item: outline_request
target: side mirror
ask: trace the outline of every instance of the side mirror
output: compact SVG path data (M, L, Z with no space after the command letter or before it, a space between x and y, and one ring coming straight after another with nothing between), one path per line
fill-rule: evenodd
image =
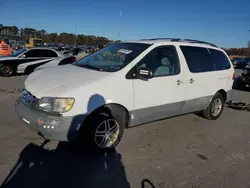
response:
M140 78L144 78L148 79L153 78L153 73L149 68L141 67L138 69L137 76Z

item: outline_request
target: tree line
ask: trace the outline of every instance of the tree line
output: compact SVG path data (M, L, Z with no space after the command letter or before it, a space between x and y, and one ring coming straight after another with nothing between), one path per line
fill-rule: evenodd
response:
M79 44L94 45L102 43L106 43L109 42L109 39L105 37L101 36L87 35L82 34L76 35L72 33L64 33L66 32L60 33L49 33L45 31L47 30L41 29L42 30L37 30L33 28L19 28L16 26L5 26L1 24L0 25L0 39L7 39L11 40L24 41L29 39L30 38L39 38L43 39L44 42L49 43L53 43L74 44Z
M232 48L228 49L224 49L227 53L228 55L232 55L245 56L250 57L250 48Z

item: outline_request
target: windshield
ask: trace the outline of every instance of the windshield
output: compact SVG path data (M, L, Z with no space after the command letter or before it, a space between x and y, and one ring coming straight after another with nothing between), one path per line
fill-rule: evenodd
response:
M19 50L14 52L9 56L16 57L18 56L27 50L25 49L21 49Z
M120 70L132 61L140 54L146 49L150 46L150 44L134 43L116 43L100 50L82 59L75 63L76 66L91 68L102 71L110 72L114 72Z

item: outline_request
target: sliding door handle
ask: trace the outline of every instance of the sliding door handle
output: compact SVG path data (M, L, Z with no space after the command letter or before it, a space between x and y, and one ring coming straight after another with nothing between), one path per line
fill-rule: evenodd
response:
M189 81L191 84L195 82L195 81L192 77Z

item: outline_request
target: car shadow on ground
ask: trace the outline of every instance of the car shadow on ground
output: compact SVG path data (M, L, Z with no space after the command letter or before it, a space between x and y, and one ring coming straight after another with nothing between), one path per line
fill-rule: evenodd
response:
M1 188L15 188L19 187L28 188L80 188L86 187L101 188L109 187L107 188L129 188L130 186L127 180L121 155L114 149L108 152L95 153L72 143L68 143L60 142L55 150L44 149L44 147L33 144L32 143L26 146L20 154L19 158L15 165L3 183Z

